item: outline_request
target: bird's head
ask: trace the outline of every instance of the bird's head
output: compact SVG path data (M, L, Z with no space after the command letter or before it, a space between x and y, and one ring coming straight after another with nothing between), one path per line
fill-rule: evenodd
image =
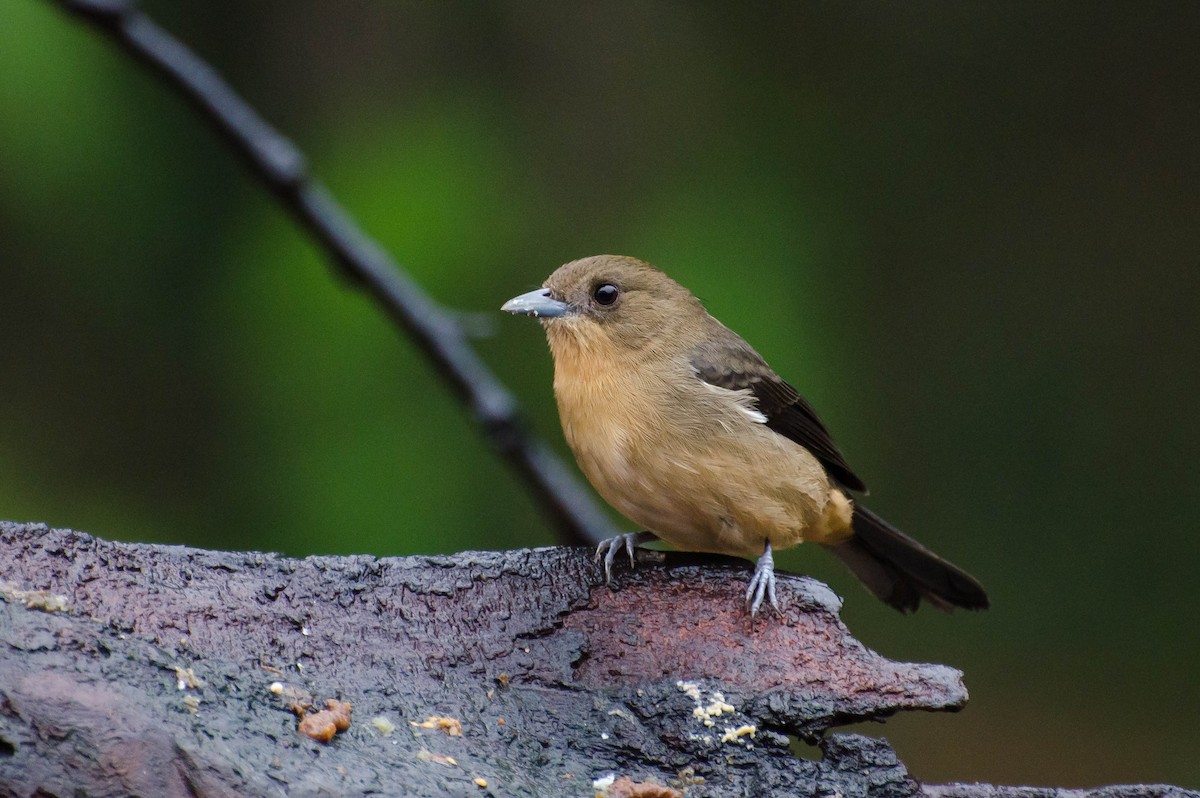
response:
M632 257L611 255L598 255L570 262L560 267L548 277L541 288L511 299L501 307L503 311L537 317L542 321L553 347L574 343L586 346L602 342L628 349L639 350L673 341L688 342L704 328L708 315L699 301L685 288L656 268Z

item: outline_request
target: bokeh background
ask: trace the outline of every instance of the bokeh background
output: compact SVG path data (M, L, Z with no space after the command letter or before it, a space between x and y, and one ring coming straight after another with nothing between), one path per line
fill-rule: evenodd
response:
M973 702L961 715L903 715L880 727L919 778L1072 786L1163 781L1200 788L1200 426L1195 418L1200 386L1200 7L1194 3L503 3L277 0L194 4L146 2L147 9L206 58L310 156L313 170L433 295L488 331L477 347L524 402L533 425L565 454L551 398L551 365L538 324L498 314L501 301L535 286L560 262L601 251L635 254L666 268L752 343L814 403L873 492L871 506L983 579L995 601L990 613L902 617L872 600L821 551L789 552L782 564L826 579L849 600L843 615L860 639L890 657L949 662L965 671ZM78 528L111 538L310 553L398 554L551 544L552 532L429 367L369 303L347 289L223 145L175 96L103 40L39 0L3 0L0 20L0 517Z

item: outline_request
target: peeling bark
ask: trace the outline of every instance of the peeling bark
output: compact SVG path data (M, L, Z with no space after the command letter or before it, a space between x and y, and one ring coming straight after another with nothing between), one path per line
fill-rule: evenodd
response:
M800 760L790 753L788 733L815 739L835 724L885 716L902 709L953 710L967 702L960 673L944 666L890 662L853 639L838 618L839 601L825 586L804 577L780 576L784 615L749 619L740 605L749 565L723 558L647 553L636 571L622 570L614 590L605 586L587 551L561 548L406 558L314 557L298 560L263 554L107 542L76 532L0 522L0 573L7 602L0 604L0 795L187 796L379 795L447 796L593 795L592 780L611 774L673 786L687 796L768 795L909 798L922 790L931 798L1080 798L1083 793L1023 793L977 785L919 786L884 740L836 734L821 741L821 761ZM352 704L352 724L326 745L299 734L293 704L325 707L330 698ZM1104 796L1180 797L1184 790L1140 787Z

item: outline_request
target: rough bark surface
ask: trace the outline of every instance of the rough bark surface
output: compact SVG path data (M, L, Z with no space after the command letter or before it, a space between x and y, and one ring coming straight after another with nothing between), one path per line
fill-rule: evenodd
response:
M721 558L647 554L637 571L621 570L615 590L607 588L587 551L560 548L405 558L315 557L298 560L263 554L106 542L79 532L0 522L0 745L0 795L119 796L475 795L592 796L594 780L610 774L670 786L688 796L768 795L909 798L923 790L931 798L1078 798L1078 793L962 785L921 788L884 740L839 734L822 740L820 761L795 758L787 734L816 738L832 725L912 709L957 710L968 698L959 673L945 666L892 663L853 639L838 618L839 600L823 585L802 577L782 577L783 615L750 620L740 606L749 565ZM326 745L299 734L292 703L323 705L328 698L351 702L352 725ZM1177 788L1136 787L1104 796L1184 796Z

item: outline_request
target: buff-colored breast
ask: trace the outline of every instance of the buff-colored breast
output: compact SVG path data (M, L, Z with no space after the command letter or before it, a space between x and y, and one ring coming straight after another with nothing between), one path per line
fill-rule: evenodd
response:
M806 541L830 544L850 537L851 503L829 480L822 466L808 451L763 425L743 393L716 388L700 381L683 357L647 354L637 358L625 357L601 336L580 337L562 328L547 331L555 359L555 393L565 437L585 475L604 498L631 520L679 549L756 557L768 539L777 550Z

